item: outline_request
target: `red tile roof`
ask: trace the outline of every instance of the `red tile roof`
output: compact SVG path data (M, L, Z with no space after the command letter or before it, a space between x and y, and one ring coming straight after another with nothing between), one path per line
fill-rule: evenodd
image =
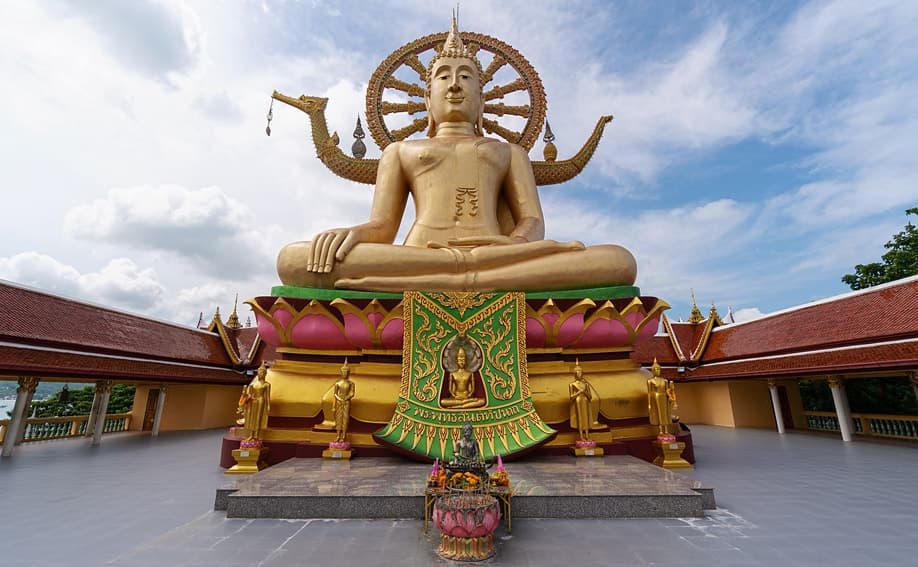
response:
M247 358L261 344L254 329L232 331L233 344L228 345L244 352L242 360L235 359L227 350L220 334L160 321L66 298L0 281L0 373L71 377L143 379L228 383L244 383Z
M707 345L697 363L680 361L668 337L658 337L639 345L632 357L644 365L650 365L655 356L664 367L664 377L700 380L901 369L918 367L918 276L887 284L796 307L751 321L717 327L712 331ZM670 324L686 359L702 336L705 322L696 324L674 323ZM686 372L678 374L674 366L685 366Z
M227 365L231 362L217 335L197 329L164 322L21 287L0 281L0 340L32 343L104 353L122 353L140 357L149 357L199 363Z

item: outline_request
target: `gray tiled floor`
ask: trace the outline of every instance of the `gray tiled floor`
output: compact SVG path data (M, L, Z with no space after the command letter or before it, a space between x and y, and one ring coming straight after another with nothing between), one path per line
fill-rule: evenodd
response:
M12 458L0 460L0 505L4 514L0 565L21 566L156 566L412 565L445 564L435 555L436 531L423 535L420 521L398 520L300 521L228 519L211 510L215 488L225 480L217 464L221 431L168 434L157 439L129 434L105 438L102 445L93 449L80 440L21 446ZM704 518L623 520L515 520L512 536L498 530L498 554L489 564L524 565L783 565L918 565L918 471L918 446L859 442L844 444L835 438L791 433L783 437L768 431L697 426L692 428L699 468L686 474L715 488L718 507Z

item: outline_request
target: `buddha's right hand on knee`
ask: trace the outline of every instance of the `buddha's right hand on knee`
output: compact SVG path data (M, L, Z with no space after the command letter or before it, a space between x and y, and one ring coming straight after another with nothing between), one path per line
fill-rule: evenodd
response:
M358 242L357 232L349 228L339 228L325 231L319 234L312 240L307 260L307 271L318 273L328 273L333 269L335 261L342 261L347 254Z

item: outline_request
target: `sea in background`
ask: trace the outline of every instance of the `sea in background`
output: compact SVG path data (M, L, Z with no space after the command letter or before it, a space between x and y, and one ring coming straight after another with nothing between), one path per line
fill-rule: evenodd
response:
M12 411L15 403L15 399L0 399L0 419L7 419L8 417L7 412Z

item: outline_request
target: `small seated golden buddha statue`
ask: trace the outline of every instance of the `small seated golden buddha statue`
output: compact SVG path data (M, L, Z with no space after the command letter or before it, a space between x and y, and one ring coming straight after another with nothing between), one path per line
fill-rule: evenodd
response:
M449 389L450 397L441 400L441 405L446 408L474 408L483 406L487 403L485 399L474 397L475 389L475 374L466 368L467 360L467 356L464 347L459 347L456 356L456 370L450 373L449 380Z

